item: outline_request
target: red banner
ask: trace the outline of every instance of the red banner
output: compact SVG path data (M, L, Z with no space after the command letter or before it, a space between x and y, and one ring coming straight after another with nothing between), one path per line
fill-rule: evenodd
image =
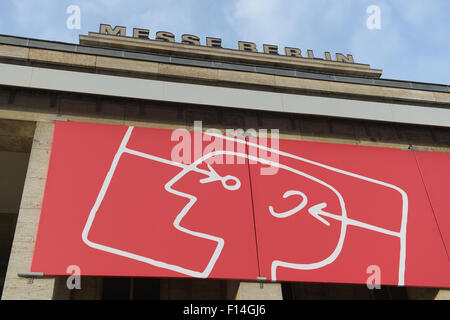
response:
M440 192L449 182L436 176L429 168L449 170L449 155L438 153L421 153L393 149L283 140L273 150L270 141L238 138L208 132L204 133L69 122L56 122L49 171L31 271L52 275L66 275L69 266L78 265L82 275L114 276L189 277L255 280L260 277L278 281L298 281L364 283L374 272L382 284L442 287L450 287L450 264L447 252L450 230L446 207Z

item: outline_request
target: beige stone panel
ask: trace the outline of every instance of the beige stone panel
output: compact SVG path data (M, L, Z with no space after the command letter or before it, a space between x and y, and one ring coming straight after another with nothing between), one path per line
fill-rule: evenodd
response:
M126 120L124 124L128 126L145 127L150 128L171 129L171 130L178 129L189 129L189 127L185 125L177 125L166 123L141 121L137 121Z
M46 149L37 149L36 147L30 155L29 164L27 172L27 178L39 178L43 179L47 177L48 168L48 164L50 159L50 150Z
M432 146L431 151L443 152L447 152L450 153L450 147L433 147Z
M406 100L417 101L436 102L436 99L434 93L429 91L413 90L394 88L383 87L379 87L380 96L388 97L392 97L396 99L401 99ZM373 87L376 88L378 87Z
M255 282L241 282L236 296L236 300L283 300L282 294L281 285L280 283L263 283L262 288L261 287L261 283Z
M53 299L54 283L54 278L41 278L33 279L32 283L30 283L30 280L25 278L16 277L13 284L11 283L11 279L6 279L10 282L5 282L5 286L3 291L2 300L49 300Z
M68 120L69 121L90 123L105 124L124 125L125 121L124 120L110 119L101 117L89 116L84 116L68 115L64 115L64 118Z
M239 82L251 84L276 86L275 76L271 75L255 73L251 72L243 72L227 70L223 70L219 69L218 72L218 80L221 81Z
M97 56L96 65L97 68L108 69L131 71L138 72L151 73L155 74L158 73L159 65L158 63L152 62L135 60L116 58Z
M393 88L378 86L365 85L357 84L334 82L330 82L329 85L330 92L336 92L350 94L354 94L387 98L408 100L411 101L417 101L436 102L436 98L432 92L416 90Z
M25 182L23 194L19 213L8 267L2 299L53 299L54 279L50 278L31 280L18 277L17 273L30 271L31 263L40 215L46 179L35 177L43 174L43 169L37 169L40 167L48 167L49 154L45 152L50 150L54 127L54 123L49 123L37 122L33 145L30 157L30 163Z
M419 150L424 151L443 152L450 152L450 147L447 147L433 146L422 144L412 144L413 148Z
M301 139L300 140L315 142L333 143L340 144L359 145L360 141L353 139L338 138L332 137L311 136L306 135L301 135Z
M158 73L163 75L180 77L191 78L199 78L209 80L216 80L218 77L218 69L208 68L194 67L190 66L174 65L159 63Z
M409 144L401 143L381 142L373 141L366 141L363 140L359 141L359 145L366 146L381 147L388 148L407 149L409 146Z
M13 247L15 246L20 249L23 245L28 248L29 243L33 241L33 249L34 247L34 243L36 238L36 234L41 210L40 208L30 209L25 209L21 208L19 214L16 226ZM31 256L26 256L28 257L24 257L23 261L27 261L31 262Z
M40 214L40 208L35 209L21 209L19 213L18 219L15 232L14 240L11 251L2 299L51 299L53 294L53 279L34 279L32 284L29 279L19 277L17 274L21 272L29 272L33 253Z
M21 47L6 45L0 45L0 57L4 57L18 59L27 59L29 54L29 48Z
M46 179L44 178L28 178L28 176L25 180L25 184L22 197L21 204L21 208L27 209L28 208L40 208L42 204L43 197Z
M49 119L57 116L57 112L53 113L45 113L28 111L18 110L14 110L7 107L0 107L0 118L13 120L30 121L51 122L55 122Z
M76 53L64 52L51 50L35 49L31 48L29 54L29 59L36 61L42 61L59 64L75 65L80 66L94 68L96 64L96 56Z
M330 84L333 82L327 81L316 80L297 78L291 77L275 76L275 80L276 86L285 87L287 88L298 89L316 90L323 91L330 91Z
M305 139L306 138L302 136L297 134L289 134L281 133L280 132L279 139L293 140L300 141L304 141Z
M437 103L441 103L450 104L450 93L437 92L433 92L435 99Z
M53 138L54 124L50 123L44 123L38 122L36 126L35 134L32 148L30 156L29 169L26 176L20 208L23 209L30 209L40 208L42 204L43 195L45 187L46 177L46 173L49 163L51 143Z
M32 148L35 149L41 149L50 150L53 140L54 127L55 127L54 121L45 122L39 121L36 125L35 134L33 140L33 144ZM45 166L45 163L40 164Z
M435 299L438 300L450 300L450 290L439 290L438 294L437 294Z
M354 84L348 83L330 82L329 85L330 92L334 92L350 94L367 95L378 96L382 96L382 94L381 87L366 85Z

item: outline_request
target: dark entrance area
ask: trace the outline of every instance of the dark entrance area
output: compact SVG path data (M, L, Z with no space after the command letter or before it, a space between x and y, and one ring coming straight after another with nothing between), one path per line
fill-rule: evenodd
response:
M0 119L0 293L2 293L15 230L26 175L35 127L35 123L31 122Z

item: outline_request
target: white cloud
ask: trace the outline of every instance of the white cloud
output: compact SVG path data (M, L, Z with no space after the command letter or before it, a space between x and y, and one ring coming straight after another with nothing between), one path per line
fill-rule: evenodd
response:
M100 23L127 26L130 34L133 27L149 28L152 36L159 30L174 32L178 42L182 34L191 33L200 36L203 44L205 35L222 38L224 47L237 48L237 40L256 42L260 51L263 43L278 45L281 54L284 46L297 47L303 50L313 49L317 56L322 56L323 51L352 53L357 62L366 63L385 70L385 74L403 78L412 77L430 80L450 78L446 69L437 67L435 62L439 60L444 67L450 52L450 22L448 15L450 4L449 0L435 0L431 1L417 0L211 0L204 1L192 0L148 0L142 1L114 0L16 0L6 3L0 15L2 33L60 41L77 42L78 35L97 30ZM382 30L368 30L366 26L366 8L372 4L381 6ZM65 27L67 17L66 8L71 4L80 5L82 30L69 30ZM410 73L416 67L417 73Z
M286 46L300 47L304 49L316 47L325 48L332 34L343 28L342 35L349 31L346 26L352 17L352 0L335 1L317 0L313 1L309 0L237 0L227 15L228 22L239 39L251 41L261 44L268 43Z

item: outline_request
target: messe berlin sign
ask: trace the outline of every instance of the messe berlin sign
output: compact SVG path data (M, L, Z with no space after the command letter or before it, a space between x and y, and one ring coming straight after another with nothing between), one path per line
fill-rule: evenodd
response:
M280 55L278 45L263 44L263 54L276 55L288 57L314 59L322 59L315 56L313 50L308 49L305 56L300 48L286 47L284 49L284 55ZM99 34L112 35L120 37L127 37L127 28L124 26L115 26L114 28L108 24L100 24ZM173 33L165 31L157 31L154 37L154 40L172 43L175 43L175 36ZM134 28L133 27L132 38L153 41L150 38L150 29ZM252 42L242 41L238 41L238 49L239 51L259 53L256 44ZM198 36L189 34L183 34L181 37L181 43L196 46L201 46L201 41ZM222 39L220 38L206 37L205 41L206 47L213 48L222 48ZM345 55L340 53L335 53L335 61L354 64L354 57L350 54ZM333 61L331 53L327 51L328 52L324 52L324 59L328 61Z
M376 266L380 272L381 284L442 287L450 287L450 264L446 248L450 248L450 224L444 191L449 189L449 182L440 178L449 174L450 154L287 140L281 140L274 150L266 141L210 133L186 132L188 137L199 135L203 141L214 143L215 148L207 147L200 153L185 149L177 151L190 154L191 162L174 159L173 151L180 143L181 138L173 142L174 130L66 122L56 122L55 130L44 200L31 270L49 275L66 275L68 266L78 265L83 276L103 276L189 277L256 280L333 282L365 284L371 267Z

